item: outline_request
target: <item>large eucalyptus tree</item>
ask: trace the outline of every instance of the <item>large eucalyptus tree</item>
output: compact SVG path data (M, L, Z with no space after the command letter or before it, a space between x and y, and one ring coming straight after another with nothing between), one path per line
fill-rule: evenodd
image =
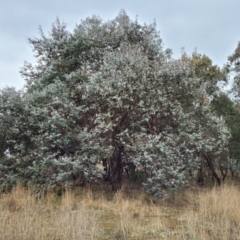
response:
M29 133L32 145L27 154L18 155L19 159L28 163L24 171L28 173L28 181L40 187L53 186L64 183L68 184L70 179L79 178L93 181L102 175L96 167L97 162L104 158L109 162L109 179L114 191L120 187L123 155L127 153L130 161L134 162L136 166L144 167L148 174L144 185L147 191L158 197L163 197L183 184L187 184L189 170L198 169L200 162L199 153L204 149L210 151L224 151L228 140L228 133L223 120L213 115L206 101L206 89L188 62L171 59L171 50L162 48L162 41L154 23L141 25L137 20L132 21L125 12L121 11L115 19L105 22L94 16L83 21L74 29L73 33L68 32L65 25L58 20L53 24L52 29L48 35L44 34L40 27L40 38L28 38L36 57L36 64L25 63L21 71L26 82L24 94L22 98L30 112L29 119ZM215 129L214 134L208 129Z

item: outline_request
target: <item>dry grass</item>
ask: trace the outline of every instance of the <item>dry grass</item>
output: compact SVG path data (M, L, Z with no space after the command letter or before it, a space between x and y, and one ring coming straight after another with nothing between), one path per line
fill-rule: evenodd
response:
M9 240L19 239L28 240L39 239L50 240L61 240L65 239L69 240L80 239L84 240L93 239L105 240L109 239L128 240L175 239L204 240L234 240L240 239L240 191L235 187L231 185L216 189L201 191L190 191L179 194L170 200L162 203L155 203L154 200L138 191L132 195L120 192L114 195L103 193L93 193L90 191L84 190L77 192L67 192L61 197L57 197L53 194L49 193L44 198L38 199L28 191L18 186L12 193L0 195L0 239Z
M10 194L2 195L0 202L0 239L8 240L21 239L19 240L48 239L54 239L58 240L63 239L97 239L97 236L101 234L101 230L98 226L99 212L89 208L89 204L87 202L87 193L83 202L78 202L73 193L69 192L64 195L61 199L54 196L54 194L49 194L44 200L36 199L35 196L31 195L31 192L19 187L18 187Z
M240 193L239 189L232 185L227 185L217 188L207 192L208 193L199 193L197 202L198 206L196 210L191 209L184 215L183 219L185 219L185 228L186 234L190 237L186 239L198 239L235 240L240 239Z

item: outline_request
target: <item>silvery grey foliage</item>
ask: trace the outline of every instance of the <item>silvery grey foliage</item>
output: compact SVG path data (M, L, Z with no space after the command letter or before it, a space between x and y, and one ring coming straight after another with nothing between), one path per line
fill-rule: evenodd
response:
M163 50L162 41L154 23L141 25L137 20L132 21L125 12L121 11L117 17L111 21L104 22L98 17L94 16L83 21L74 29L73 33L68 32L65 25L58 20L53 24L51 32L46 36L40 27L40 38L29 38L37 60L35 64L26 63L21 71L26 82L24 93L21 97L23 112L20 118L16 116L17 125L13 124L17 132L22 124L26 126L21 136L28 136L30 147L20 140L11 146L16 158L19 163L16 172L16 176L27 185L31 183L40 188L60 186L64 187L73 184L75 179L80 185L86 180L95 182L102 174L96 166L101 159L107 158L111 167L110 178L113 189L117 189L120 176L121 160L119 153L124 149L129 152L129 159L134 162L136 166L142 166L149 173L144 184L145 189L156 197L165 197L180 186L188 183L188 172L198 168L200 161L200 151L206 151L216 154L224 150L228 140L228 131L222 119L216 117L212 114L206 101L208 96L200 81L186 62L171 59L171 49ZM14 141L11 134L7 142Z
M240 42L238 42L238 44L233 54L228 57L228 61L229 60L226 66L227 69L232 73L233 73L234 79L233 77L232 93L234 93L236 99L239 101L240 93Z

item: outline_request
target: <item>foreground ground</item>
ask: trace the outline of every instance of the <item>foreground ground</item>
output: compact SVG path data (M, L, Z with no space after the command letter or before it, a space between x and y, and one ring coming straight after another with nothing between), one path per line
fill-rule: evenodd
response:
M30 192L18 186L12 193L0 195L0 239L7 240L31 240L35 239L50 240L72 240L76 239L86 240L90 239L99 240L112 240L116 239L121 240L146 240L157 239L172 240L176 239L203 240L235 240L240 239L240 192L238 187L231 185L226 185L220 188L204 189L193 188L179 193L167 201L157 203L148 196L136 190L132 192L121 191L116 194L108 193L101 191L80 190L73 192L66 192L62 197L58 197L54 194L49 193L43 198L38 198Z

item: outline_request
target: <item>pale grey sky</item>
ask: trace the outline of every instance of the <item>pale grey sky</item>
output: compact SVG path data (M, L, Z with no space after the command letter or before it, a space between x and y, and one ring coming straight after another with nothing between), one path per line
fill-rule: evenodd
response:
M49 31L53 22L54 22L58 16L60 20L65 22L71 31L79 21L93 15L98 15L104 20L109 20L114 18L121 9L125 9L128 14L134 20L137 15L140 22L152 23L155 18L165 48L171 48L176 58L180 56L183 46L189 55L196 47L198 52L207 55L217 64L221 67L227 61L227 57L232 54L237 45L240 40L240 0L150 0L148 1L140 0L36 0L0 0L0 88L7 86L13 86L19 89L23 87L24 81L19 74L19 70L25 60L33 63L32 51L27 41L27 37L34 37L38 36L38 28L40 24L45 32Z

